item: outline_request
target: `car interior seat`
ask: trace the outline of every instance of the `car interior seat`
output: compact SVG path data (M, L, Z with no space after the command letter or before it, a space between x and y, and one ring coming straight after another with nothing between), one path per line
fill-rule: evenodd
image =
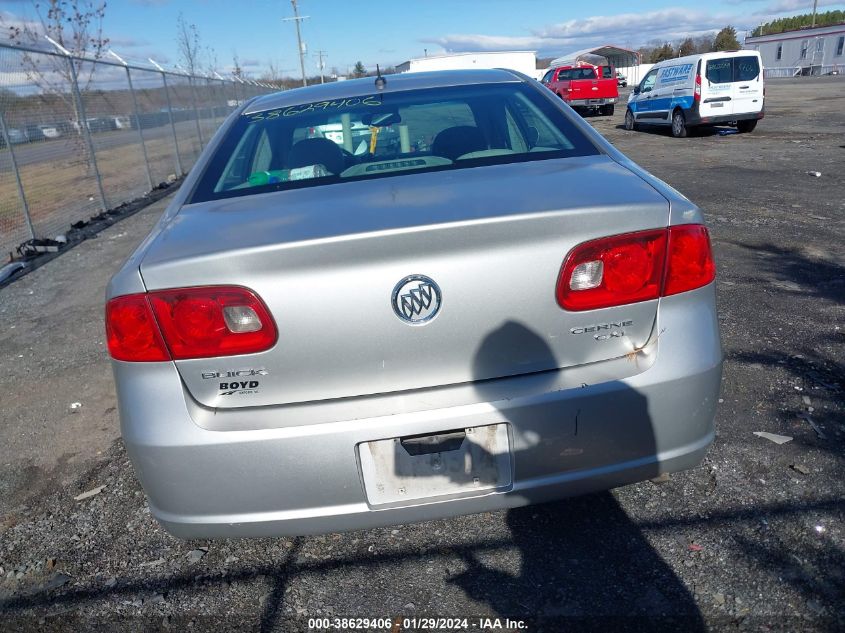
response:
M431 150L434 155L441 156L453 160L464 154L488 149L487 141L479 128L472 126L455 126L443 130L436 135L432 143Z
M339 174L345 169L345 160L342 151L338 145L329 139L325 138L308 138L300 141L293 145L288 156L288 168L292 169L314 165L321 164L332 174Z

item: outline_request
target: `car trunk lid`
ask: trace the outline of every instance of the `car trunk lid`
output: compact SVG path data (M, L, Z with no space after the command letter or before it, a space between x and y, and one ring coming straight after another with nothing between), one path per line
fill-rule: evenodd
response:
M420 389L556 369L620 357L648 341L656 315L657 301L583 312L566 312L556 304L555 286L564 256L576 244L603 236L666 226L669 203L640 177L603 155L398 176L185 205L147 250L140 270L148 290L207 285L239 285L251 288L263 299L279 327L278 343L267 352L233 357L182 360L175 362L188 391L203 405L220 408L272 405ZM423 275L435 282L440 292L440 311L426 324L408 324L393 306L393 293L399 283L413 275Z

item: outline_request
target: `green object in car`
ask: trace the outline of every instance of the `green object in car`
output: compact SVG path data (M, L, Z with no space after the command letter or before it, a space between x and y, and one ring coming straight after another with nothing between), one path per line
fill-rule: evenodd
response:
M289 181L289 170L273 170L271 171L264 171L256 172L250 175L248 180L251 186L257 186Z

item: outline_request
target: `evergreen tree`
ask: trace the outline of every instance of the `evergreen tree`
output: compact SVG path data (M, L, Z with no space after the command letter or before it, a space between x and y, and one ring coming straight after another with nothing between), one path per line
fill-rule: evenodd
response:
M794 30L811 26L813 22L811 13L776 19L754 29L752 35L757 36L781 33L787 31ZM838 10L817 14L815 22L816 26L827 26L845 23L845 11Z
M716 36L714 40L713 47L714 51L719 51L736 50L740 49L740 45L736 36L736 29L729 25L722 29Z
M672 44L667 42L652 51L650 62L655 63L676 57L677 56Z
M695 44L692 38L688 37L681 42L678 49L678 53L681 57L689 55L694 54L696 50Z
M355 65L353 72L355 76L360 78L366 75L366 69L360 60Z

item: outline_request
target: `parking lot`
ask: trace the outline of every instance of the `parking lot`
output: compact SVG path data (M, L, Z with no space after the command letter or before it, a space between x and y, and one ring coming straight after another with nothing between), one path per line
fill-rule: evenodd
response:
M704 209L714 243L722 340L726 359L715 442L703 464L694 470L600 494L540 506L360 532L296 538L184 542L167 535L151 517L120 441L111 374L102 334L103 293L108 277L154 224L166 200L110 228L0 291L0 611L2 630L184 630L192 627L219 630L306 630L314 617L502 617L503 630L551 631L576 630L664 630L833 631L845 628L845 366L845 82L840 77L769 81L765 117L751 135L723 127L674 140L666 128L630 133L622 128L624 109L587 119L620 150ZM779 445L755 431L792 438Z

